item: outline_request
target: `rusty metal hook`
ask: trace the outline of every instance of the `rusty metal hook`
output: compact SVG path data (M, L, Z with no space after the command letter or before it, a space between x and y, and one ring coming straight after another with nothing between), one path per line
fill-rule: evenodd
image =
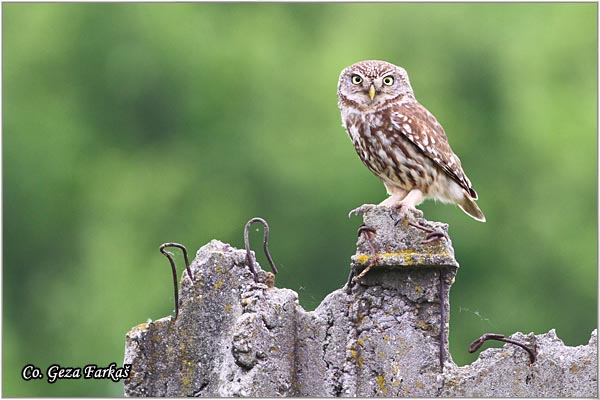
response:
M256 222L260 222L263 226L264 230L263 243L263 248L268 261L274 274L278 274L278 269L277 269L268 249L269 227L266 221L259 217L254 217L247 222L244 229L244 240L246 252L246 256L250 271L251 271L254 277L254 281L258 282L257 272L255 266L255 261L250 252L249 237L249 229L252 224Z
M177 273L175 263L173 259L173 255L171 252L164 250L168 247L175 247L180 249L183 253L186 266L187 273L190 280L193 284L193 277L190 269L189 258L188 260L187 250L184 246L178 243L164 243L159 247L159 251L168 258L171 266L173 278L174 293L175 311L175 319L177 319L179 310L179 297L178 292Z
M363 276L375 266L378 260L377 257L377 252L372 241L372 237L376 235L376 230L372 228L367 226L363 222L357 231L359 237L362 234L370 249L371 253L371 260L368 266L363 269L358 275L352 278L352 283L358 282Z
M474 341L470 344L468 349L469 353L473 353L477 351L481 347L485 341L490 340L495 340L516 345L528 352L530 360L530 364L535 363L536 359L536 352L535 348L531 349L524 344L509 338L506 338L503 334L486 333L479 338Z
M446 359L446 305L445 301L446 295L446 288L445 275L444 271L440 268L440 283L439 287L440 305L440 365L442 373Z

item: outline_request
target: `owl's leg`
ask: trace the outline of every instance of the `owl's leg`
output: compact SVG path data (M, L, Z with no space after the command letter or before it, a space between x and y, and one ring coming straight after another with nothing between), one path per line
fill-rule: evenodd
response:
M400 210L400 219L408 218L410 216L422 217L423 213L415 207L423 201L423 196L421 191L417 189L414 189L409 192L407 190L384 183L387 192L390 196L377 205L390 208L396 208ZM373 204L365 204L349 212L349 218L353 215L360 215L377 206Z
M348 216L357 215L357 216L363 214L367 211L375 207L380 206L391 208L396 208L401 202L407 194L407 191L394 186L389 185L384 182L385 187L387 192L390 196L383 201L377 205L373 204L365 204L349 212Z
M424 198L423 193L417 189L413 189L400 201L393 206L399 208L399 218L395 222L396 226L402 219L406 220L406 223L414 227L427 232L426 238L420 243L430 243L447 237L447 235L443 232L430 229L420 224L417 219L423 216L422 212L415 207L422 202Z
M408 191L404 189L391 185L384 182L384 185L389 196L389 197L380 203L379 206L387 207L393 209L401 209L403 202L403 200L407 197ZM404 214L401 215L400 218L396 219L392 211L389 216L396 222L403 218Z
M423 195L421 191L417 189L413 189L405 196L397 207L400 209L400 216L406 218L413 216L422 217L423 215L422 211L419 210L415 207L419 204L423 202Z
M396 225L400 220L423 216L423 214L420 210L416 209L416 205L420 204L423 200L423 195L421 191L417 189L414 189L409 192L407 190L387 185L385 185L390 197L382 202L379 206L384 206L397 209L399 210L399 218L395 221Z
M379 206L383 206L392 208L393 207L399 207L405 197L407 192L403 190L400 191L402 192L395 192L390 195L390 196L380 203L379 202Z

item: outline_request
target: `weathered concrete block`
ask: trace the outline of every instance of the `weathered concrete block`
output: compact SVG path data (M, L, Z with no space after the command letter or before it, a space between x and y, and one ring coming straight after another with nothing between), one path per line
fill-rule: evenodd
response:
M515 333L511 338L535 347L537 351L537 361L530 365L528 354L517 346L507 344L501 348L492 348L484 350L476 361L467 366L459 367L453 364L448 366L444 375L444 385L440 395L450 397L592 397L598 398L597 381L598 374L597 365L597 330L593 331L588 344L574 347L565 346L552 328L548 333L539 335Z
M597 396L597 339L595 330L588 346L566 347L553 331L543 335L514 334L514 338L536 346L539 359L530 366L527 353L513 345L483 351L478 360L469 366L458 367L453 363L447 348L448 326L449 293L458 265L449 239L423 245L424 231L400 223L396 227L388 209L377 207L364 214L364 223L376 232L370 239L376 254L374 264L371 245L363 237L359 238L351 266L356 275L373 263L372 269L350 288L336 290L325 298L316 310L307 313L298 303L297 294L290 290L271 287L268 275L257 265L260 283L255 283L247 266L245 252L215 240L201 248L191 266L195 280L193 285L184 273L181 280L180 312L177 320L168 317L134 327L126 336L125 363L132 363L132 374L125 384L126 396L258 396L262 397L283 396L357 396L488 397ZM424 221L426 227L447 232L447 225ZM443 351L446 360L443 373L439 362Z
M230 353L216 350L223 348L231 348L231 338L234 327L242 315L243 307L240 301L242 294L255 285L249 271L245 265L245 252L231 248L229 245L214 240L198 251L197 256L190 266L196 281L191 285L187 275L183 275L181 281L180 312L177 320L169 317L137 326L128 333L125 362L133 365L132 374L125 387L125 394L129 396L168 396L201 395L206 392L216 395L222 386L219 379L221 370Z

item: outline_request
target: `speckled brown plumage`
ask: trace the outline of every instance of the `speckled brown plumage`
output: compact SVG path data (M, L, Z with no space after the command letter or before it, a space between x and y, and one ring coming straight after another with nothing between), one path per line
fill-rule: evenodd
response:
M382 180L390 196L381 205L412 209L427 198L456 204L469 215L479 221L485 221L485 217L476 204L477 194L463 170L459 159L451 149L444 130L435 117L415 99L406 71L400 67L383 61L363 61L342 70L338 86L338 103L342 116L342 121L360 158L367 167Z

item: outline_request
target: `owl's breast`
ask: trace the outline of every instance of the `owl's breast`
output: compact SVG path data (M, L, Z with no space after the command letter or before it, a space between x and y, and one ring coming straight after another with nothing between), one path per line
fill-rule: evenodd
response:
M344 119L344 124L359 157L368 169L387 184L409 190L416 187L426 193L439 172L431 160L426 157L420 150L401 133L396 130L390 119L386 119L386 113L350 114Z

